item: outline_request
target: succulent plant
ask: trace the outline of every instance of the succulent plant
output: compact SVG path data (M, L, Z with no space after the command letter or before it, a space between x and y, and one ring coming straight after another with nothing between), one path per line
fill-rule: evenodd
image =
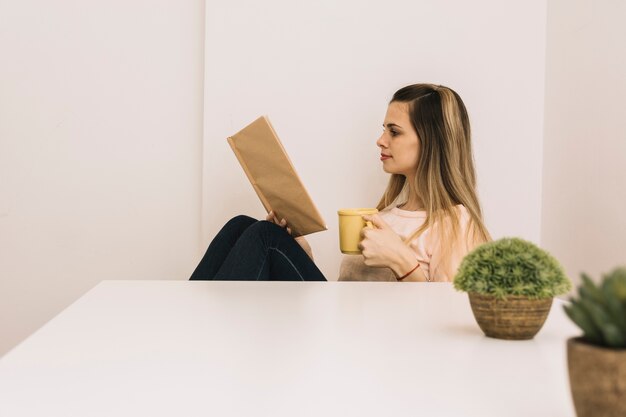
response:
M454 280L454 287L461 291L492 295L502 300L508 295L514 295L525 296L531 299L549 298L568 292L571 288L571 283L565 274L559 262L546 251L532 243L519 238L503 238L496 241L486 243L479 246L464 257Z
M564 306L565 312L570 318L583 332L583 339L591 344L616 349L626 348L626 267L620 267L603 276L600 285L596 285L586 273L581 274L582 282L578 289L579 298L570 298L571 303Z

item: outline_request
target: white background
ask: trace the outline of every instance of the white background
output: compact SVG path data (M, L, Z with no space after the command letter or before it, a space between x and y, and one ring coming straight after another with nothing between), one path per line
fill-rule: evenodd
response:
M574 281L581 269L597 274L625 261L626 238L623 209L626 205L623 98L626 91L624 2L602 0L512 2L391 1L375 5L354 1L305 3L267 1L263 6L239 1L220 4L202 1L146 0L91 2L28 0L0 0L0 356L102 279L187 279L216 229L235 212L263 216L262 208L224 139L260 114L269 114L304 181L325 216L331 230L310 236L319 261L328 278L336 278L338 261L335 215L337 207L375 205L386 182L374 145L390 94L406 84L423 81L453 86L465 100L472 122L480 191L487 222L494 236L519 235L541 243L559 258Z
M538 242L540 235L542 141L544 94L546 1L504 2L495 0L465 1L408 1L364 2L360 0L326 0L314 2L232 0L207 3L206 50L203 210L205 246L225 221L238 212L262 218L266 214L225 140L260 115L267 113L302 179L327 222L329 230L310 237L316 261L328 279L336 279L341 258L338 246L336 210L345 207L375 207L388 181L382 170L375 141L379 137L388 101L396 90L411 83L430 82L449 86L461 95L471 116L480 194L487 224L494 237L519 236Z
M10 1L0 0L0 355L103 279L185 279L193 272L200 235L200 219L204 10L202 0L179 2L164 0L87 2L30 0Z
M550 0L548 10L546 114L544 147L543 206L541 243L561 261L570 277L577 281L581 271L586 271L596 278L619 265L626 265L626 25L626 1Z

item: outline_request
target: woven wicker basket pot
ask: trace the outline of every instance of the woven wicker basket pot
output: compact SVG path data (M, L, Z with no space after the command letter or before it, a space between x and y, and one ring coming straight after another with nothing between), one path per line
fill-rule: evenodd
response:
M626 349L612 349L591 345L578 338L570 338L567 343L567 351L570 387L576 411L578 417L626 417Z
M500 300L493 296L469 292L469 298L471 307L477 323L487 337L510 340L525 340L532 339L542 327L549 313L552 303L552 298L534 300L523 296L507 296L506 300Z

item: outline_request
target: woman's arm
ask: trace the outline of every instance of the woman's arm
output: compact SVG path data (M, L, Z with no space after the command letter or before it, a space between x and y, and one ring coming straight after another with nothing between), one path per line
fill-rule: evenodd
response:
M296 241L303 249L311 259L313 262L314 260L312 250L312 249L308 242L303 235L295 238Z
M413 251L409 247L409 252L404 252L398 255L398 259L391 269L394 273L399 281L420 282L430 282L430 280L421 268L420 264L417 260Z
M372 222L376 228L365 228L362 233L363 239L359 245L362 251L366 265L372 267L386 267L392 270L396 277L403 281L428 281L427 277L420 267L413 250L403 242L402 238L396 233L391 228L378 214L371 216L364 216L364 220Z

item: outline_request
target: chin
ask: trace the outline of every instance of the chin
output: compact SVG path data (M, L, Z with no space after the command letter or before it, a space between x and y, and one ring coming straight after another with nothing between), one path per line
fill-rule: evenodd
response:
M401 173L397 171L399 170L393 170L395 169L383 165L383 171L388 174L399 174Z

